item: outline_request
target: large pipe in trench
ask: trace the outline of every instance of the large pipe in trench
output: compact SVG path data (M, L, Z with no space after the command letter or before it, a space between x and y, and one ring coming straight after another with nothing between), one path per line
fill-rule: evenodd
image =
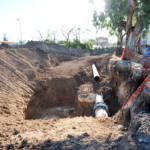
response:
M100 76L95 65L96 64L92 64L93 73L94 79L95 81L99 81L100 77Z
M95 103L96 103L94 107L95 117L108 117L108 108L106 104L105 102L104 104L103 96L98 94L96 96Z

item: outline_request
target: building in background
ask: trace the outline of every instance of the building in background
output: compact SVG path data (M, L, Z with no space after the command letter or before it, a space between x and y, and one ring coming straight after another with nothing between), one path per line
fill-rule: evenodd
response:
M95 39L95 45L103 47L108 46L108 43L109 39L105 37L99 37Z
M141 45L146 46L148 46L146 47L150 46L150 33L147 33L145 37L141 39Z
M141 38L141 43L140 50L143 55L144 53L149 46L150 48L150 32L149 34L148 32L144 38Z

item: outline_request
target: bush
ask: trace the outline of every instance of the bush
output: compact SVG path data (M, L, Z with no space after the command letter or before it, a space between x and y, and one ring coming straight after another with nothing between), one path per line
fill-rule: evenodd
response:
M111 53L111 48L102 48L101 50L100 48L99 54L102 54Z
M68 43L68 47L71 48L75 48L88 50L92 49L93 45L93 42L89 40L90 41L84 41L82 44L79 39L75 38L77 39L72 40L74 41L69 41ZM66 47L67 45L67 41L60 41L57 43L63 43Z
M47 39L43 42L48 43L55 43L53 40Z
M94 43L93 42L89 40L90 41L85 41L83 44L82 50L83 49L89 50L92 49Z

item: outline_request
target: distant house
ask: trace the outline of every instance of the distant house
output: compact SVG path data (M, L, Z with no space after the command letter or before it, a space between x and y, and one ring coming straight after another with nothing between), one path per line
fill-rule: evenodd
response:
M145 37L141 39L141 45L150 46L150 33L147 33Z
M149 48L150 44L150 33L147 33L144 38L141 38L141 53L144 53L146 50L148 46Z
M108 43L109 39L105 37L99 37L95 39L95 43L97 46L101 46L104 47L108 45Z

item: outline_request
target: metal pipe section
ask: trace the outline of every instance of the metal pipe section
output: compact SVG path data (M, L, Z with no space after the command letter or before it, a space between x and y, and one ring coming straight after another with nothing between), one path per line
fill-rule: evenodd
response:
M96 103L94 107L95 117L108 117L108 106L107 106L105 102L104 104L103 96L98 94L97 93L95 101Z
M100 76L94 63L92 66L94 79L95 81L99 81L100 77Z

